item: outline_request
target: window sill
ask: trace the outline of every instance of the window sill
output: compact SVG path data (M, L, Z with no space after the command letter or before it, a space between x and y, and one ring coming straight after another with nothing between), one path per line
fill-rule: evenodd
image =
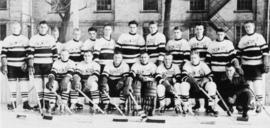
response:
M0 8L0 11L7 11L9 9L5 8Z
M251 10L235 10L234 13L253 13L253 11Z
M190 10L188 11L186 12L188 13L208 13L208 10Z
M158 13L158 10L142 10L144 11L140 11L140 13Z
M94 11L94 13L112 13L112 10L97 10L99 11Z

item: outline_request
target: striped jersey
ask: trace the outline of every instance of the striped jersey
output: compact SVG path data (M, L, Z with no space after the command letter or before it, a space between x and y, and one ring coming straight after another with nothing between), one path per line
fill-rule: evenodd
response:
M226 64L230 63L235 57L236 59L236 51L233 44L230 40L228 40L218 41L216 40L211 43L210 43L207 52L208 50L206 61L207 63L208 61L211 66L211 68L213 72L223 72L227 71L225 69Z
M259 65L263 63L262 57L264 56L262 55L267 55L269 51L268 45L267 45L265 40L263 36L262 35L258 33L255 33L251 35L246 35L241 38L239 43L238 46L238 51L241 58L241 61L243 65Z
M51 71L52 72L48 75L53 75L55 76L57 80L61 80L63 78L67 75L71 76L71 78L73 73L74 73L75 66L75 62L71 60L70 59L66 61L61 61L63 60L59 59L57 60L53 63L53 65Z
M6 57L7 59L7 65L11 66L20 67L26 62L28 51L29 53L29 42L28 38L22 35L10 35L5 38L2 45L2 57Z
M100 38L100 40L99 38L94 46L94 53L92 53L98 55L98 59L99 59L98 61L100 65L104 65L109 64L113 61L113 58L115 46L115 41L112 39L108 40L104 38Z
M83 53L84 52L89 51L93 53L94 51L94 46L97 41L98 40L88 39L82 44L82 45L81 49Z
M171 64L171 65L170 67L166 67L165 64L162 64L158 66L156 70L156 74L157 76L155 77L159 77L163 78L163 76L170 78L177 76L175 75L180 75L180 73L181 73L178 65L176 64Z
M208 47L208 45L212 42L210 38L206 36L202 36L204 37L201 39L197 39L196 35L195 37L191 38L189 41L190 46L191 50L192 51L196 50L196 51L200 52L200 56L202 61L204 61L206 58L207 51Z
M115 66L113 62L109 63L105 65L104 70L102 74L107 76L108 77L112 80L121 79L123 75L128 75L128 74L130 70L129 66L128 65L128 64L123 61L122 61L120 65L119 66Z
M181 73L185 76L181 79L185 80L185 78L189 76L186 75L188 75L192 77L197 81L200 83L201 81L202 83L203 78L206 77L211 78L212 76L211 70L210 69L207 64L202 61L197 65L194 65L189 61L185 63L183 67L183 72Z
M132 72L133 76L140 75L151 77L155 77L156 73L156 69L157 69L156 65L154 63L150 62L146 64L145 65L140 63L141 62L138 62L134 64L133 65L131 68L131 74Z
M89 76L96 75L98 78L100 74L100 65L97 63L93 61L88 63L89 62L83 61L79 63L78 62L75 69L75 73L76 73L80 75L82 79L88 79Z
M138 58L140 54L140 52L143 48L145 44L144 38L140 35L139 34L135 34L125 33L126 34L121 34L116 44L116 48L120 50L121 51L123 55L123 59L126 63L131 64L132 64L138 61Z
M55 39L50 35L48 34L44 35L36 34L38 35L34 35L30 40L29 44L31 52L31 55L30 53L29 57L34 58L34 63L39 64L49 64L53 63L53 59L58 57L57 52L57 51Z
M70 56L69 58L75 62L81 62L83 59L83 57L81 53L82 42L80 41L78 41L73 39L69 41L64 44L63 44L62 48L63 50L67 50L68 51Z
M181 39L183 38L179 39L169 40L167 44L166 45L166 51L172 54L173 56L173 63L176 64L180 64L185 60L189 60L190 56L190 46L187 41L186 39Z
M154 63L158 60L163 60L163 56L165 53L166 38L165 38L164 34L157 32L153 34L151 34L151 33L147 35L146 40L145 48L150 57L150 61Z

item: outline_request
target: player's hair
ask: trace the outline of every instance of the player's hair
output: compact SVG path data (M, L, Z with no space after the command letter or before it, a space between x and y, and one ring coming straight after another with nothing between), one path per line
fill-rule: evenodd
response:
M190 56L194 55L198 55L200 58L200 52L196 50L192 50L190 54Z
M70 53L69 52L67 49L62 49L60 52L60 54L64 52Z
M74 27L73 32L80 32L80 29L79 28L75 28Z
M219 28L215 31L218 32L224 32L226 31L222 28Z
M255 24L255 21L251 20L248 20L243 23L246 24L250 23Z
M175 26L173 30L178 30L182 31L180 26Z
M39 25L45 24L48 25L47 21L45 20L41 21L40 20Z
M131 24L136 24L134 25L138 26L138 22L134 20L133 20L128 23L129 27Z
M94 27L90 27L88 30L88 32L93 31L97 32L97 29Z
M205 24L201 22L199 22L195 24L195 28L197 26L203 26L203 28L205 28Z
M89 53L93 55L91 51L89 50L85 51L84 50L83 55L84 55Z
M156 21L150 21L149 24L149 26L153 24L159 25L158 24Z
M116 48L115 47L114 54L121 54L122 56L122 53L120 49Z
M229 63L224 66L227 68L233 67L235 66L231 63Z
M105 23L103 27L103 28L108 27L106 26L112 27L112 24L108 23Z
M145 54L149 55L147 51L146 50L142 50L140 53L140 57L141 56L144 54Z

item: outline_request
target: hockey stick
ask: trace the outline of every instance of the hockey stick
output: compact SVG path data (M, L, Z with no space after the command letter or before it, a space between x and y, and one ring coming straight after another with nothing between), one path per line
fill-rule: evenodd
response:
M93 101L87 96L86 95L85 93L84 93L79 89L76 90L81 94L92 104L96 107L97 107L97 108L102 114L106 114L105 113L97 104L93 103Z
M270 113L269 113L261 102L259 102L259 105L261 105L267 116L270 117ZM256 101L258 100L254 92L250 87L249 89L254 97Z
M118 122L128 122L128 120L124 113L123 114L123 110L122 112L121 110L116 104L112 103L110 104L113 104L120 113L124 118L125 119L113 119L113 121ZM110 98L109 94L105 91L102 92L107 96L107 97L111 102L111 96Z
M32 86L32 87L29 91L29 92L33 90L34 88L36 92L35 95L36 93L35 97L36 96L39 109L39 110L41 114L41 116L45 116L43 114L43 109L41 107L40 100L38 95L38 91L37 93L36 88L34 82L34 76L33 75L29 75L29 81Z
M220 94L218 90L216 92L224 106L225 106L228 116L231 116L232 115L231 111L230 111L228 106L221 95Z
M51 91L53 92L56 97L57 95L57 98L60 102L61 105L64 105L65 109L67 110L69 114L73 114L73 113L69 108L67 105L68 104L66 104L62 101L61 96L56 93L57 92Z

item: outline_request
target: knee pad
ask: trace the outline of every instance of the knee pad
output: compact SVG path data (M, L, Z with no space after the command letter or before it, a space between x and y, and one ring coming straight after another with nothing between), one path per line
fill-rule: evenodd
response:
M217 87L215 83L213 82L207 82L205 86L205 90L207 91L210 96L216 95Z
M85 87L89 88L90 91L94 91L98 90L98 85L96 80L89 78L85 84Z
M141 81L137 80L136 79L132 85L133 90L133 94L136 96L141 96L141 89L142 85Z
M158 97L164 97L165 95L165 90L166 92L164 85L160 84L157 86L157 93Z
M191 87L190 88L190 84L186 82L183 82L179 85L180 89L179 87L180 95L185 95L189 96L189 92Z
M142 83L146 85L142 85L145 86L144 91L144 96L149 97L156 97L157 89L156 83L152 82L146 82Z

